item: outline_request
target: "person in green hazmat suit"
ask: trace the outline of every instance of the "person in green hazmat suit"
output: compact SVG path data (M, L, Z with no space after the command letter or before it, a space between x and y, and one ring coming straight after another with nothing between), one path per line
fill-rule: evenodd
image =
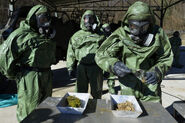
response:
M1 53L0 62L0 70L7 78L11 79L16 80L17 86L18 99L17 112L17 118L20 123L28 114L29 114L46 98L52 94L52 72L50 68L51 64L55 63L55 55L56 43L51 40L55 34L55 30L51 27L50 12L45 6L41 5L35 5L29 12L26 19L23 21L21 21L19 28L12 32L7 39L3 43L0 47L0 55Z
M106 23L102 25L101 29L106 38L107 38L111 35L112 31L110 25L107 23Z
M77 62L77 75L76 88L76 92L87 93L88 91L88 84L90 84L91 90L91 94L94 99L98 99L101 98L102 93L103 75L102 69L98 67L94 60L95 54L97 50L101 44L105 39L104 35L103 34L100 30L100 23L98 18L94 13L94 12L90 10L86 10L81 19L81 23L80 24L81 30L77 31L71 38L69 42L67 54L67 67L69 72L69 76L71 76L74 72L76 60Z
M153 14L148 4L141 2L136 2L130 6L122 22L122 26L112 33L109 38L105 40L98 50L95 57L96 63L104 70L108 72L112 72L114 74L118 76L119 81L121 89L121 95L134 95L138 100L143 101L161 102L161 91L160 84L165 74L171 66L173 59L173 54L171 50L171 46L169 40L167 36L162 29L155 24L155 19Z
M104 77L108 78L107 79L108 91L110 94L116 94L114 86L115 86L115 82L116 76L114 74L110 73L104 71ZM101 29L106 38L108 38L111 34L112 33L110 25L108 23L104 23L106 24L103 24Z
M180 37L180 33L177 31L176 30L173 34L173 35L174 36L169 39L171 44L173 55L174 53L174 58L172 66L179 68L182 68L184 66L179 63L180 51L180 47L182 44L181 38Z

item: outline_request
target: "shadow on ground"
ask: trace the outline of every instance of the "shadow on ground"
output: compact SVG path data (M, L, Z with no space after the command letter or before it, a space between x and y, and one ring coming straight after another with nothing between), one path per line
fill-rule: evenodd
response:
M62 121L64 123L71 122L69 123L74 123L78 121L83 118L88 117L85 115L72 115L62 114L58 112L55 108L51 107L47 108L42 108L36 109L21 122L22 123L39 123L43 122L52 123L58 123Z
M175 107L174 107L174 104L182 104L185 103L185 100L176 101L172 103L170 106L167 107L166 109L173 116L178 123L185 123L185 119L182 117L183 114L179 114L178 111L176 111ZM181 108L178 106L178 108ZM177 105L176 105L177 108ZM182 107L181 107L182 108ZM181 111L182 111L182 110ZM182 113L182 112L181 113Z
M1 79L3 77L4 78L3 81L0 81L0 94L16 94L17 93L17 89L16 82L12 80L8 80L2 76L0 74Z
M114 86L115 90L116 93L117 95L120 90L121 89L120 86L115 86L115 88ZM108 89L104 90L102 92L103 95L107 93L108 93Z
M68 74L67 68L59 68L61 69L52 70L53 74L53 88L65 87L66 86L75 82L76 79L75 78L71 78L71 80Z

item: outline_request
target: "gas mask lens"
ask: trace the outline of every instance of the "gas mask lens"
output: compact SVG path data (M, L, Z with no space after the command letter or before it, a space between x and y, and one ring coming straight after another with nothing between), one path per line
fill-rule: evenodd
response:
M111 30L112 29L108 26L109 27L104 28L105 32L108 32L108 34Z
M85 15L84 18L84 23L86 23L93 24L94 22L94 16L92 15Z
M139 21L131 20L130 19L129 24L130 33L136 36L145 34L146 33L147 33L149 26L149 22L147 21Z
M136 25L132 23L129 23L129 28L132 30L136 29L137 30L140 28Z
M37 20L38 27L49 27L51 22L51 19L49 14L45 13L38 15Z
M147 32L149 27L149 23L145 23L147 24L143 25L141 31L142 29L142 33L146 33Z

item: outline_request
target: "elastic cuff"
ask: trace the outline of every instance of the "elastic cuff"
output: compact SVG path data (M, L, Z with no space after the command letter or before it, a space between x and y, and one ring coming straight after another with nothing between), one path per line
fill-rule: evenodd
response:
M114 74L115 76L114 69L113 71L114 65L118 62L120 61L115 61L111 63L113 64L109 66L110 72Z

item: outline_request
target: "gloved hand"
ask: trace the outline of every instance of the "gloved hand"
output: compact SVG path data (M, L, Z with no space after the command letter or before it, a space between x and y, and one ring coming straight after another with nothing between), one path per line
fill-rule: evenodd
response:
M104 72L103 75L103 77L108 78L110 75L110 73L108 72Z
M71 78L75 78L76 77L75 72L74 70L68 70L69 77Z
M158 81L157 73L155 72L146 72L145 75L146 83L150 84L154 84L153 85L157 83Z
M125 64L119 61L115 63L113 69L114 74L120 77L124 77L127 73L131 73L131 71L127 66L126 68Z

